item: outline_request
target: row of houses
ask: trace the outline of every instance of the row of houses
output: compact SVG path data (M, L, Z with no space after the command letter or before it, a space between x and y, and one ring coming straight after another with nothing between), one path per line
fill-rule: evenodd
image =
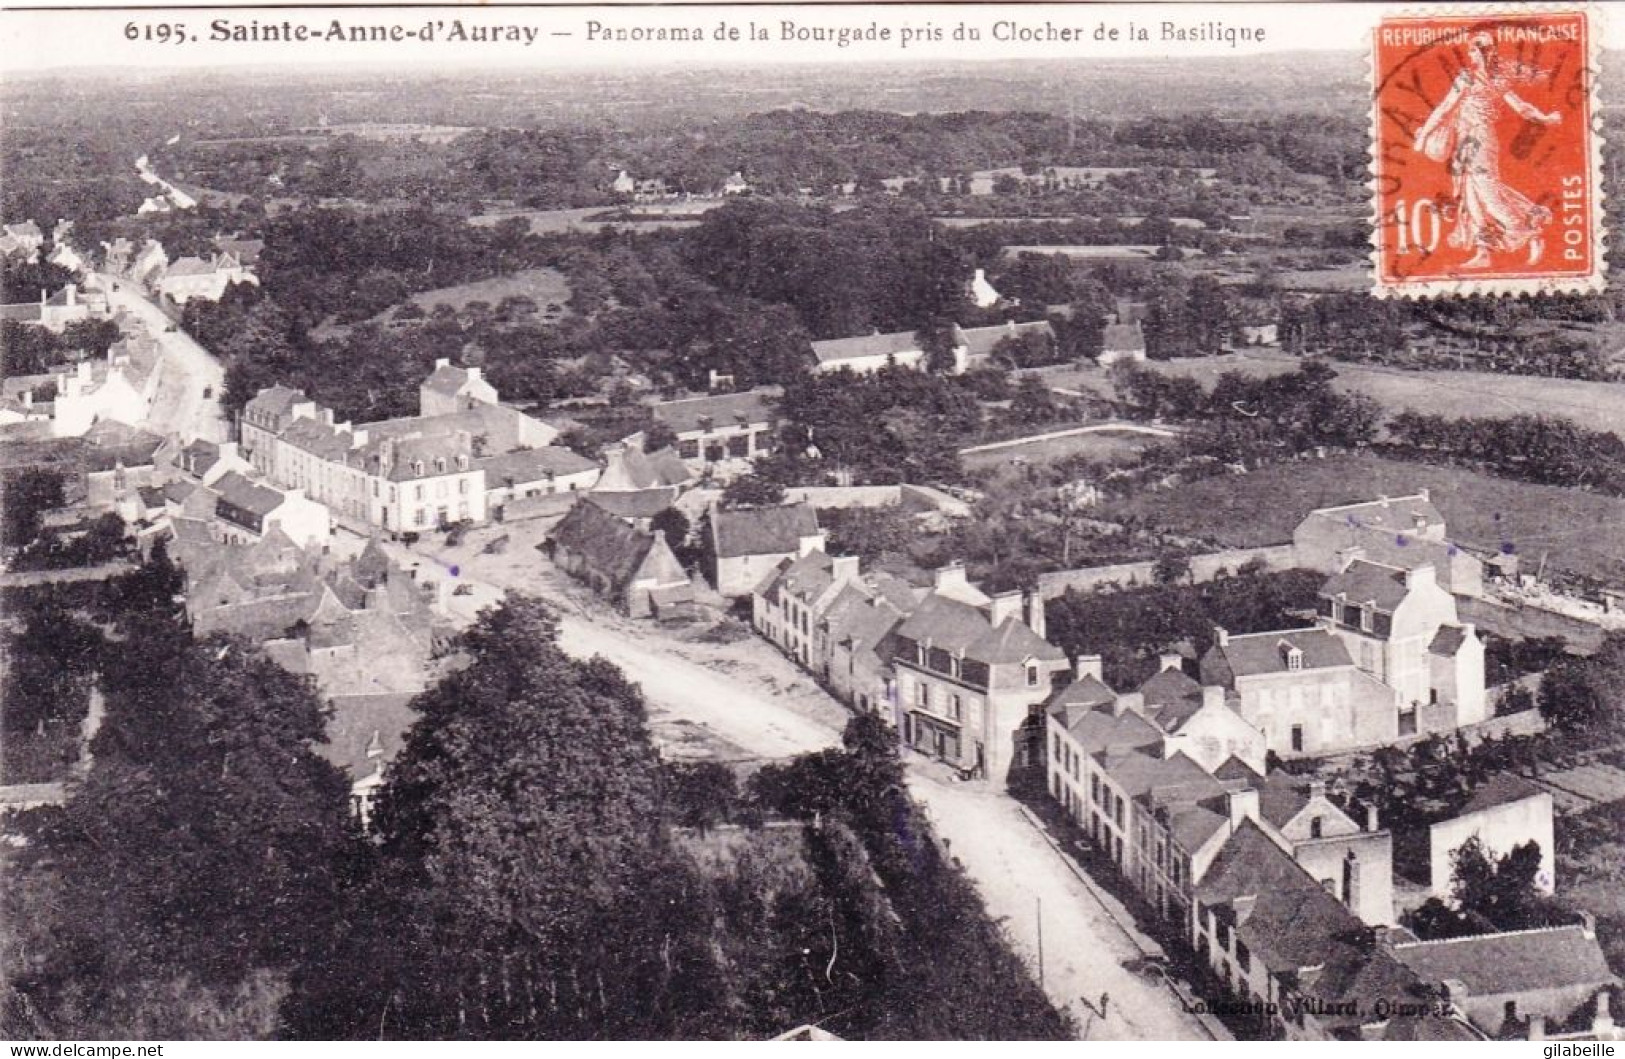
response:
M919 332L907 331L884 333L877 331L873 334L812 342L815 370L818 374L844 370L859 374L870 374L888 366L897 366L917 370L924 370L926 354ZM1053 345L1056 339L1054 329L1048 320L1026 323L1008 322L1002 325L968 328L953 325L949 335L953 374L961 374L993 363L999 343L1008 339L1038 338Z
M0 429L23 425L22 430L42 432L53 437L82 437L98 422L114 422L134 427L146 421L160 385L159 362L162 353L157 343L124 313L115 318L126 336L110 346L104 358L64 365L40 374L9 376L0 381Z
M172 261L160 241L148 239L138 247L128 239L121 237L103 245L103 268L108 274L146 287L177 305L199 298L218 302L230 285L237 283L259 285L254 265L263 249L263 241L220 235L214 241L214 250L206 255L185 255Z

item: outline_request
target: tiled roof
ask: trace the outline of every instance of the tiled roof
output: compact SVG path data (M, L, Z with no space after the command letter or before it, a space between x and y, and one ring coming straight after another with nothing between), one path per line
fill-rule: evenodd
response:
M815 509L805 503L785 506L735 510L714 509L711 515L716 555L720 558L732 558L745 556L798 553L801 538L815 535L819 529Z
M1069 714L1068 734L1089 754L1117 749L1133 749L1160 744L1163 734L1157 727L1137 712L1128 709L1116 717L1108 708L1092 708L1079 713Z
M554 544L584 558L589 567L608 578L615 586L620 587L629 582L655 542L654 534L641 532L592 503L578 502L551 532L550 537Z
M1105 774L1131 798L1150 792L1155 788L1199 783L1211 780L1211 776L1197 763L1181 752L1166 759L1143 748L1100 752L1095 757L1102 763Z
M1278 829L1285 826L1309 803L1310 797L1308 782L1283 771L1278 770L1268 774L1258 788L1260 815Z
M1363 605L1373 602L1378 610L1391 615L1407 594L1406 574L1403 569L1356 558L1340 573L1333 576L1322 585L1319 594L1324 597L1341 597L1354 604Z
M706 429L703 420L709 420L712 427L717 427L771 423L775 416L769 404L781 394L779 388L773 386L739 393L686 398L654 404L650 409L653 416L679 434Z
M327 461L341 461L354 445L354 435L312 418L298 418L285 427L280 436L284 442Z
M1173 839L1186 853L1193 853L1203 847L1212 837L1226 826L1229 817L1201 805L1191 805L1174 809L1169 813L1168 828Z
M1456 980L1464 983L1471 994L1483 996L1561 989L1573 986L1599 987L1617 982L1594 935L1588 936L1583 926L1576 925L1394 945L1395 955L1426 981Z
M472 465L485 470L487 489L506 483L510 478L516 484L546 480L549 475L562 476L578 474L596 469L597 463L561 446L545 446L537 448L520 450L474 460Z
M1540 796L1546 792L1531 781L1510 773L1499 773L1476 786L1471 796L1458 812L1462 815L1487 810Z
M812 347L815 357L821 364L873 357L881 357L921 351L914 331L882 333L847 338L812 342Z
M1227 644L1213 647L1204 661L1215 660L1222 662L1235 678L1270 673L1288 672L1288 649L1295 646L1302 654L1302 670L1309 670L1353 665L1352 660L1343 642L1330 632L1320 629L1303 629L1230 636Z

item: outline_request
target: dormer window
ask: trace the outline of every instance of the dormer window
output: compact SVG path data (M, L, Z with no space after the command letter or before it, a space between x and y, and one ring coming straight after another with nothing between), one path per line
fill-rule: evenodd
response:
M1331 612L1334 622L1341 623L1345 622L1345 605L1344 600L1340 597L1336 597L1331 600Z
M1318 839L1323 837L1323 819L1319 816L1313 816L1310 821L1310 834L1311 838Z
M962 674L962 666L961 659L956 656L950 656L950 674L955 678L960 678Z
M1026 666L1026 682L1028 687L1037 687L1039 684L1039 668L1036 662L1029 662Z
M436 472L443 475L447 469L447 462L445 457L438 457L436 460Z
M1369 603L1360 609L1360 627L1362 631L1370 632L1373 627L1373 617L1374 603Z
M1286 652L1286 663L1288 671L1301 671L1303 662L1303 655L1301 650L1294 646L1289 646Z
M926 665L927 647L922 643L916 643L916 663L922 666Z
M425 464L420 460L413 463L414 475L421 478L425 472Z

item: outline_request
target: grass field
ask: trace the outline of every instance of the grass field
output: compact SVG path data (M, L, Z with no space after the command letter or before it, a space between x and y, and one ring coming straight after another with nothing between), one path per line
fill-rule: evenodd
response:
M570 289L564 275L551 267L520 271L477 282L430 290L413 295L410 300L426 311L432 311L437 305L446 304L458 309L473 301L485 301L493 307L508 296L529 296L543 311L551 303L564 304L570 296Z
M1080 455L1103 463L1139 452L1151 445L1161 443L1155 438L1135 433L1091 433L1040 441L962 456L962 461L968 471L984 472L999 468L1015 468L1021 465L1015 462L1018 458L1025 464L1042 464Z
M527 219L532 234L545 235L572 232L596 232L607 226L628 227L635 223L639 231L696 227L699 222L691 219L645 219L633 222L596 220L590 219L605 212L608 206L572 209L529 211L509 211L477 215L469 218L468 223L475 226L489 227L515 217ZM695 204L686 204L687 213L702 208Z
M1273 465L1243 476L1221 476L1163 491L1145 493L1110 506L1113 513L1135 513L1177 533L1211 538L1228 547L1250 547L1289 541L1296 525L1311 509L1379 497L1409 495L1426 486L1444 516L1452 539L1478 551L1492 552L1509 542L1527 563L1538 563L1544 554L1549 566L1617 581L1625 578L1625 501L1565 488L1520 483L1460 469L1358 455Z
M1409 408L1453 417L1540 414L1564 417L1591 429L1612 431L1625 437L1625 384L1464 371L1412 371L1332 361L1341 389L1368 394L1391 415ZM1194 378L1209 388L1223 372L1235 371L1259 377L1293 371L1301 362L1298 358L1280 353L1248 352L1215 357L1145 362L1148 368ZM1084 369L1047 378L1051 385L1112 395L1109 378L1103 369Z

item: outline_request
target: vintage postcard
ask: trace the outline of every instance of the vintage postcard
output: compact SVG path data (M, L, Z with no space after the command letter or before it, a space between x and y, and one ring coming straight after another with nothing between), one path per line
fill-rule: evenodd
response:
M1086 1041L1114 1052L1135 1041L1524 1042L1547 1058L1615 1054L1625 955L1625 303L1614 271L1625 21L1604 5L1176 4L9 5L0 15L0 1033L16 1055L210 1057L253 1041L343 1056L374 1040L415 1055L499 1041Z

